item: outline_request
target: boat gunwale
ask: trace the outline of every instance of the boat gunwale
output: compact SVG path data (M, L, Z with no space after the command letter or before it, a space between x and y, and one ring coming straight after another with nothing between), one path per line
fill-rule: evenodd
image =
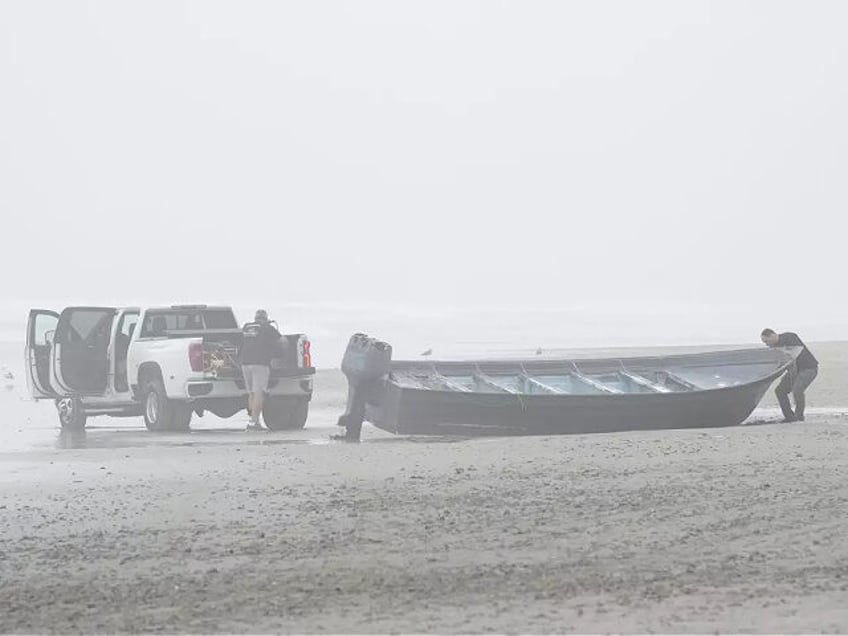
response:
M666 393L650 392L593 394L589 393L564 393L560 394L518 393L510 394L473 391L463 392L447 389L420 388L403 386L392 378L391 373L398 371L424 370L428 368L436 369L437 364L457 368L467 368L471 371L490 365L510 365L519 372L532 372L523 365L575 363L581 364L619 362L625 370L637 372L640 370L624 367L624 362L669 360L718 355L738 354L746 352L756 352L761 355L767 354L768 350L756 349L741 349L660 356L647 356L628 358L611 358L540 360L512 359L465 361L423 361L405 360L393 361L387 384L400 391L424 395L441 396L464 396L465 400L493 397L502 400L561 401L566 398L597 399L609 400L614 399L659 398L663 400L684 399L689 396L743 389L766 381L770 383L788 370L802 350L799 346L779 349L788 357L775 371L743 383L721 387L707 387L686 391L674 391ZM691 368L714 366L710 364L687 365ZM567 372L567 367L559 369Z

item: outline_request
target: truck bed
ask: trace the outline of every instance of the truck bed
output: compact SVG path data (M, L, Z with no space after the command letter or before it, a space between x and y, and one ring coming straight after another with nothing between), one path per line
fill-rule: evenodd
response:
M214 332L205 331L193 337L202 337L204 353L204 371L212 373L220 378L229 378L241 379L241 369L238 360L238 354L242 340L242 331L221 330ZM312 372L311 368L305 368L302 363L302 353L297 346L302 334L284 334L282 338L280 355L272 360L271 367L271 377L288 377L302 373L307 374ZM180 332L184 336L189 336L184 332Z

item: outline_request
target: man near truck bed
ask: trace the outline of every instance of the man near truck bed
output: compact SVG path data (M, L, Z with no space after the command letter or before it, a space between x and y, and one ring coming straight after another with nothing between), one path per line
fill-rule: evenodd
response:
M275 327L271 325L266 311L261 309L256 311L254 321L243 325L243 341L239 355L246 388L248 392L248 410L251 419L246 430L263 430L259 420L263 408L265 393L268 389L271 361L279 351L281 335Z

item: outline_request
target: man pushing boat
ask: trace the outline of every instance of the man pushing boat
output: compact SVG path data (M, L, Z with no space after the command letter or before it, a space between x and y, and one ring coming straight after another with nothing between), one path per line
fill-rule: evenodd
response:
M805 401L805 391L818 375L818 361L797 334L792 332L787 332L779 334L767 327L761 333L762 342L770 347L801 347L802 351L796 359L795 363L782 378L775 391L785 422L804 421ZM795 411L791 407L789 397L791 391L795 402Z

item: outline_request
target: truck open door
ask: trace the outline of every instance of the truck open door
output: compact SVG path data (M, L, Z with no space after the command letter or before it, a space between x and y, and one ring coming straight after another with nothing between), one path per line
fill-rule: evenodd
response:
M71 307L64 310L59 317L53 342L50 381L54 391L64 396L101 395L106 391L109 377L109 350L113 324L117 312L116 308L90 307Z
M32 397L38 399L55 399L59 397L51 385L50 378L50 370L52 354L52 343L59 320L59 314L54 311L42 309L32 309L29 314L27 329L25 363L29 392Z

